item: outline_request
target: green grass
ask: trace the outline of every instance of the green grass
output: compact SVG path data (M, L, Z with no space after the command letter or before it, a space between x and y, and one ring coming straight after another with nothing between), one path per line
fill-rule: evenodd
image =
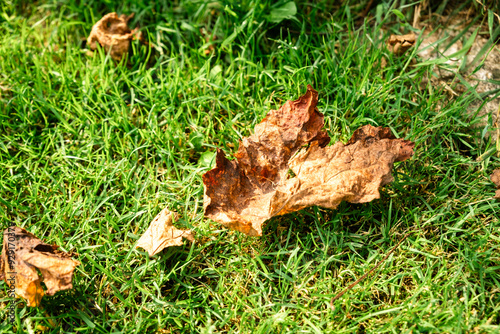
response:
M309 2L298 0L295 19L271 23L272 1L160 1L143 3L108 1L45 0L30 4L10 0L0 5L0 221L6 227L11 221L64 250L77 252L80 263L71 290L44 297L40 308L28 308L20 302L14 327L7 321L7 285L0 282L1 331L7 333L103 333L336 332L341 333L500 332L500 241L499 204L492 199L495 189L488 176L500 163L487 131L495 127L490 117L485 124L465 110L476 98L472 91L451 100L445 90L427 81L440 60L413 67L410 58L417 58L415 50L381 68L385 39L390 33L411 31L412 3L380 1L365 22L357 17L368 1L358 5L333 5L328 1ZM248 237L203 218L203 195L202 174L210 168L209 155L219 146L229 155L235 153L241 137L248 136L269 110L304 93L308 83L320 92L319 110L325 114L325 126L334 141L347 141L354 130L365 124L390 127L396 135L416 142L414 158L394 167L395 182L382 188L382 199L360 205L343 203L336 211L312 208L268 221L262 238ZM136 43L128 63L115 64L102 50L90 58L80 46L99 17L111 11L136 14L131 25L139 24L155 47L154 55ZM180 213L178 227L194 229L197 243L170 248L152 259L134 244L158 212L165 207ZM335 302L335 311L329 308L330 299L378 263L393 246L410 230L411 234L378 270ZM213 42L207 42L199 29L204 28L216 36Z

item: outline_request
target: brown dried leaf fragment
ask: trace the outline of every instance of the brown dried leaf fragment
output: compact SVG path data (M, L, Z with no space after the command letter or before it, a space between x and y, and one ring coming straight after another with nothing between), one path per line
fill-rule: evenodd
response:
M58 291L72 288L72 280L75 267L81 263L71 259L72 253L66 253L59 250L57 245L50 245L43 242L34 235L19 227L10 227L4 231L3 247L0 262L0 280L5 280L8 285L15 288L15 294L25 299L28 306L33 307L39 306L42 298L44 294L53 295ZM47 288L45 293L40 283L43 281ZM38 273L37 269L41 272L41 277Z
M495 194L494 197L496 199L500 199L500 169L495 169L490 177L491 180L495 185L497 189Z
M148 252L150 257L151 257L158 253L166 247L177 246L181 246L183 243L182 239L185 238L194 243L194 237L191 230L180 230L174 227L172 223L178 216L178 214L174 212L170 212L166 207L154 218L146 232L141 236L135 248L140 247L144 249Z
M255 134L241 141L235 160L229 161L221 150L217 150L216 167L203 175L204 189L204 210L207 217L231 228L249 235L262 236L262 224L271 217L297 211L310 206L316 205L328 208L335 208L343 201L354 203L364 203L380 197L378 189L393 180L391 173L394 162L406 160L412 156L414 143L395 138L388 128L364 126L355 131L350 141L345 145L340 142L326 148L330 139L323 129L323 115L317 110L318 94L312 87L308 85L307 93L295 101L288 101L278 110L271 110L264 120L255 127ZM290 169L295 177L288 177Z
M90 34L87 40L87 44L91 50L96 50L98 44L102 46L106 52L109 52L112 59L119 61L122 59L123 55L127 53L129 49L131 41L136 38L141 39L143 38L138 34L138 29L131 30L128 26L128 22L135 14L117 16L115 12L106 15L94 25Z
M211 34L204 28L200 28L200 32L203 37L205 40L207 46L206 47L203 51L204 54L207 55L211 54L214 50L215 52L215 47L213 43L218 37L214 34L213 33Z
M415 34L411 33L410 34L404 35L391 35L387 42L388 48L388 50L392 53L397 56L401 56L402 55L410 48L415 45L416 41L416 37Z

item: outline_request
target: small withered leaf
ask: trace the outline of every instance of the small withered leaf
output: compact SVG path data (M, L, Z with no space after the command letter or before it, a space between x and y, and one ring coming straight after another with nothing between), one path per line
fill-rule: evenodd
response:
M178 216L176 212L171 212L166 208L155 217L146 231L138 241L136 248L140 247L144 249L148 252L150 257L151 257L163 250L164 248L174 246L181 246L183 243L183 238L187 239L192 242L194 242L194 237L191 230L179 230L173 226L173 222Z
M136 38L141 39L137 29L131 30L128 26L128 21L134 16L134 12L128 16L124 15L119 16L114 12L106 15L94 25L87 40L87 45L92 50L96 50L98 45L104 48L105 51L110 53L111 58L117 61L121 60L124 54L128 52L132 40Z
M402 55L410 48L415 45L416 41L416 37L415 34L411 33L410 34L404 35L391 35L387 41L388 49L390 52L397 56L401 56Z
M491 180L495 185L497 189L495 194L494 197L496 199L500 199L500 169L495 169L490 177Z
M44 294L53 295L58 291L72 289L72 280L75 267L81 263L70 258L73 254L60 251L57 245L52 245L46 244L32 234L21 228L17 227L10 227L4 231L3 247L0 262L0 279L6 280L7 285L15 287L15 293L26 300L28 306L32 307L39 306L42 298ZM45 292L40 283L43 282L47 288ZM37 270L41 272L41 277L38 273Z
M204 189L204 210L207 217L224 225L229 228L254 236L262 236L262 224L271 217L297 211L310 206L316 205L328 208L335 208L343 201L354 203L364 203L380 197L379 188L393 180L391 173L394 162L406 160L412 156L414 144L409 141L395 138L389 129L367 125L355 131L347 145L338 142L331 146L326 146L330 139L323 129L323 116L317 109L318 93L309 85L306 94L295 101L288 101L278 110L271 110L261 123L256 126L254 134L241 141L235 160L229 161L221 150L217 150L216 167L203 175Z

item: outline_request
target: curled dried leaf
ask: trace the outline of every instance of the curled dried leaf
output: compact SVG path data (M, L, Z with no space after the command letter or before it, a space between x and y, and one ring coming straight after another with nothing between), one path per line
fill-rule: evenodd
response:
M497 189L497 190L494 196L495 199L500 199L500 169L495 169L490 177L491 180L495 185Z
M392 53L397 56L401 56L402 55L410 48L415 45L416 41L416 37L415 34L411 33L410 34L404 35L391 35L387 42L388 48L388 50Z
M183 243L182 238L187 239L192 242L194 242L194 237L191 230L182 230L178 229L173 226L173 220L178 217L177 213L171 212L166 208L154 218L147 230L138 241L136 247L140 247L144 249L148 252L150 257L151 257L158 253L166 247L177 246L181 246Z
M380 197L379 188L393 180L391 173L394 162L406 160L412 156L414 143L395 138L389 129L367 125L355 131L350 141L345 145L339 142L327 147L330 138L323 129L323 116L317 109L318 93L309 85L306 94L295 101L289 101L278 110L271 110L264 120L255 127L255 134L241 141L235 160L229 161L221 150L217 150L216 167L203 175L204 189L204 210L207 217L231 228L249 235L262 236L262 224L271 217L281 215L315 205L334 209L343 201L354 203L364 203Z
M94 25L87 40L87 44L91 50L96 50L98 45L104 48L105 51L110 53L110 55L114 60L119 61L122 59L123 55L127 53L129 49L131 41L135 38L141 38L138 34L138 29L131 30L128 26L128 21L135 15L133 13L127 16L125 15L117 16L117 14L113 12L106 15Z
M32 234L21 228L17 227L11 227L4 231L4 236L2 254L0 261L0 279L5 280L8 285L15 288L15 294L23 298L27 301L27 305L32 307L39 306L42 298L44 294L53 295L58 291L72 288L72 280L75 267L81 263L70 258L73 254L60 251L57 245L52 245L46 244ZM43 282L47 288L46 293L40 284ZM38 273L37 270L41 272L41 277Z

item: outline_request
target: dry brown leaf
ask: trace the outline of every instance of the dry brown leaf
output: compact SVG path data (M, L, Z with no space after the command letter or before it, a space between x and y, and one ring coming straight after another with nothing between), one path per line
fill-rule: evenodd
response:
M500 169L495 169L492 174L490 178L493 183L494 183L497 189L495 194L494 197L496 199L500 199Z
M170 212L166 207L154 218L146 232L141 236L135 248L140 247L144 249L148 252L150 257L151 257L167 247L176 246L181 246L183 243L182 239L185 238L194 243L194 237L191 230L180 230L174 227L172 223L178 216L176 212Z
M404 35L391 35L387 42L388 48L388 50L394 54L394 55L399 56L403 55L408 49L415 45L416 41L416 37L415 34L411 33L410 34Z
M0 280L3 279L10 286L14 285L16 294L27 300L27 305L32 307L39 306L42 298L44 294L53 295L58 291L72 288L72 280L75 267L81 263L70 258L73 254L64 252L57 250L58 246L46 244L32 234L21 228L17 227L10 227L4 231L3 248L0 260ZM45 293L41 284L42 280L47 288ZM41 277L38 273L37 269L41 272Z
M323 129L323 116L317 109L318 93L309 85L306 93L295 101L288 101L278 110L271 110L262 122L255 127L255 133L241 141L235 160L229 161L221 150L217 150L216 167L203 175L204 189L204 210L207 217L235 230L254 236L262 236L262 223L275 215L281 215L315 205L334 209L343 201L354 203L364 203L380 197L378 188L392 181L391 170L395 161L404 161L412 156L414 143L395 138L388 128L364 126L355 131L349 142L345 145L339 142L327 147L330 138ZM290 169L294 176L290 177Z
M117 14L113 12L106 15L94 25L90 34L87 40L87 44L91 50L96 50L98 45L102 46L106 52L109 52L112 59L119 61L122 59L123 55L127 53L129 49L131 41L136 38L142 39L138 34L138 29L131 30L128 26L128 21L135 15L133 13L127 16L125 15L117 16Z

